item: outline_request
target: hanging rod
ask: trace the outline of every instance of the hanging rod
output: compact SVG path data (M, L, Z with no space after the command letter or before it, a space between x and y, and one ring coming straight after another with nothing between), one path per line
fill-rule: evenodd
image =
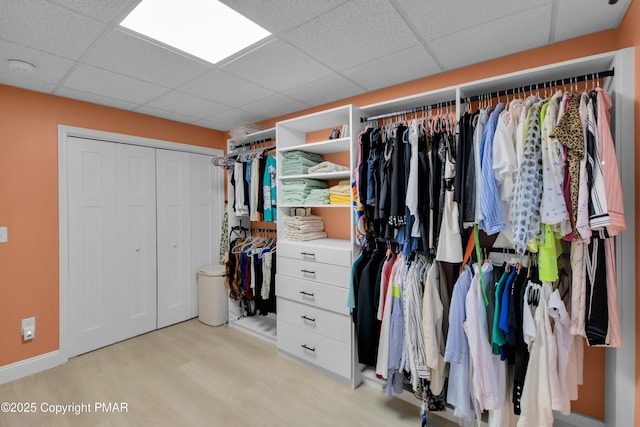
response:
M450 101L446 101L429 105L422 106L395 112L389 113L368 117L361 117L360 122L374 121L380 119L402 115L407 114L411 114L424 111L431 109L436 109L455 105L456 101L451 99Z
M276 233L277 231L277 229L259 228L251 228L250 227L249 232L266 233Z
M243 148L249 146L256 145L268 142L275 141L275 138L270 137L263 139L254 141L246 142L241 144L235 145L237 144L233 144L233 149Z
M519 92L524 92L557 86L575 83L606 77L614 76L614 69L602 71L603 72L592 73L556 80L544 82L493 92L486 93L482 95L478 95L470 97L463 97L459 100L463 103L471 102L486 98L492 98L509 95Z

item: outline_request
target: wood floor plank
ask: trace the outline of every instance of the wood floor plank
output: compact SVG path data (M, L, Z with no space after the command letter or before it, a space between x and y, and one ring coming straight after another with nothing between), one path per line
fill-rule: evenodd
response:
M47 426L63 427L88 426L262 426L266 427L301 426L368 426L420 426L419 408L395 398L388 398L374 388L361 386L355 390L314 370L278 355L274 344L261 340L234 328L207 326L194 319L76 357L64 365L0 386L0 402L35 402L39 410L32 414L0 414L0 427ZM91 413L57 415L41 411L41 405L85 404L92 409ZM125 402L129 412L95 412L95 402ZM428 425L436 427L452 425L437 418Z

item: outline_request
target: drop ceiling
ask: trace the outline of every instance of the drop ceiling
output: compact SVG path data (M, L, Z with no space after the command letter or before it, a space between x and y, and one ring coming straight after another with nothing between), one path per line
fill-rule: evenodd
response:
M620 0L613 6L606 0L429 0L222 0L226 4L270 31L270 37L217 64L213 65L137 35L120 27L120 23L140 0L0 0L0 83L127 110L224 131L243 123L253 123L382 88L514 53L616 27L620 24L631 0ZM32 74L16 71L8 67L8 59L21 59L37 66Z

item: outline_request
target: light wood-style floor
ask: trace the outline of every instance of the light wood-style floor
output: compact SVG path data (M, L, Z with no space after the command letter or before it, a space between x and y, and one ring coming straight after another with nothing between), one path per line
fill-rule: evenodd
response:
M419 408L396 398L388 398L377 389L363 385L354 390L309 368L278 355L274 345L233 328L207 326L194 319L189 321L140 336L72 359L64 365L0 386L0 402L35 402L39 410L34 414L0 414L0 426L279 426L412 426L420 426ZM125 402L129 406L126 413L90 413L58 415L41 413L41 404L86 404L94 410L94 402ZM428 422L429 426L440 427L453 424L438 419Z

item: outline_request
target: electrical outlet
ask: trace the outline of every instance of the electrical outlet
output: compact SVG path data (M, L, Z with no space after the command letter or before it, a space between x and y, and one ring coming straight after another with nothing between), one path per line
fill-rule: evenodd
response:
M22 319L21 328L21 334L24 341L32 340L35 336L36 328L35 317L28 318Z

